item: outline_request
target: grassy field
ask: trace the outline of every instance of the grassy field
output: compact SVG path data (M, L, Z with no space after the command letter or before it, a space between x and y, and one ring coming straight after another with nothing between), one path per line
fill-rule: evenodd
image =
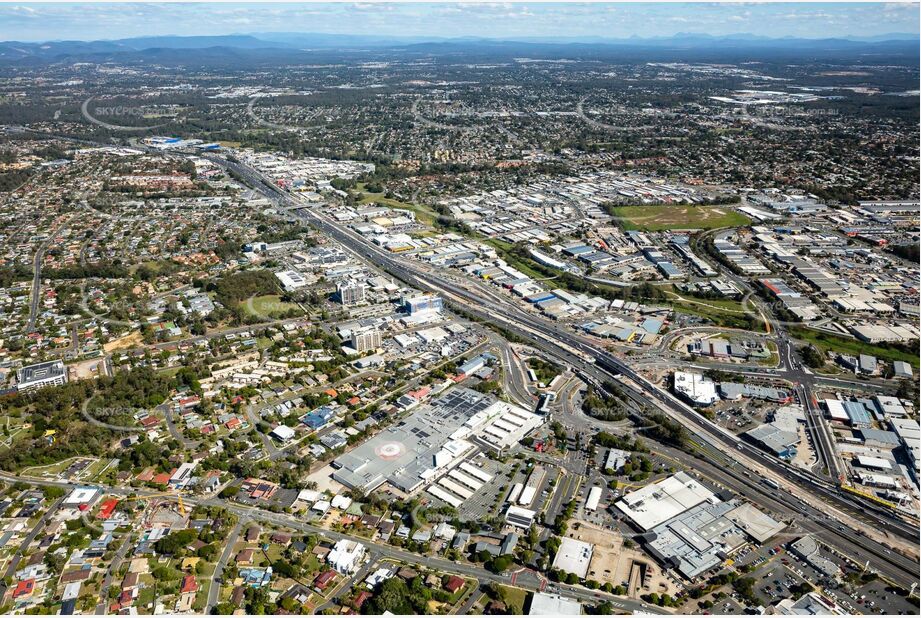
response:
M414 212L418 221L426 225L433 226L437 217L437 213L424 206L410 203L386 197L384 193L373 193L365 191L365 184L360 182L357 186L357 197L359 204L364 204L375 203L392 208L407 210Z
M758 364L771 367L776 367L779 363L779 355L777 349L777 345L771 341L767 341L767 347L770 352L769 358L759 361L758 360Z
M747 217L733 210L731 206L658 205L657 205L652 206L633 206L617 207L613 209L614 216L620 218L619 224L626 230L659 231L686 229L711 229L715 228L744 226L752 223Z
M528 594L526 590L520 588L508 586L500 586L503 592L503 596L510 614L515 615L524 615L524 608Z
M484 241L487 244L492 245L507 263L527 276L535 280L544 280L548 278L547 275L535 269L532 265L536 265L536 262L521 259L516 255L511 252L514 245L495 238L491 238Z
M54 476L64 471L70 464L79 459L88 459L90 458L72 457L61 461L43 466L37 466L25 468L20 471L21 474L27 476Z
M838 352L853 356L861 354L869 354L881 359L892 361L898 360L907 362L916 368L919 368L919 356L903 350L861 342L859 340L836 336L803 328L790 328L789 331L791 335L800 340L814 345L823 353L829 351Z
M292 309L300 310L297 304L282 301L280 296L272 294L254 297L241 303L246 312L251 315L262 316L271 316L274 314L283 314Z
M683 297L671 290L665 290L668 296L667 303L673 307L676 311L708 319L718 326L750 330L752 324L740 301L725 299L698 299L691 297ZM757 332L765 332L765 326L762 320L757 320L755 330Z

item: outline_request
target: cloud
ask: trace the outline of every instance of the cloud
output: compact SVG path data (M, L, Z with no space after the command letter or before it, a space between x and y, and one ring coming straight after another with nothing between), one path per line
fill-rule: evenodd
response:
M365 0L347 3L272 4L138 3L32 4L25 2L13 5L0 4L0 40L107 39L144 35L196 35L284 31L423 36L564 36L669 36L686 27L716 35L750 32L772 36L835 36L884 34L891 32L919 32L917 3L792 4L788 3L530 3L526 2L386 3Z

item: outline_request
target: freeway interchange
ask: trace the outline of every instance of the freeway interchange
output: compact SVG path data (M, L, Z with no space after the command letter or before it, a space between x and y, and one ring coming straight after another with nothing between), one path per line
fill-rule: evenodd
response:
M406 259L397 259L390 253L371 244L277 187L251 167L213 155L207 155L210 160L232 170L293 215L300 217L347 248L399 280L420 289L441 294L448 303L484 322L500 322L503 328L526 340L535 347L565 362L583 377L600 386L614 378L624 392L642 409L652 404L688 430L696 449L695 456L674 448L670 451L693 469L704 468L719 482L758 504L775 508L782 517L799 522L804 531L816 533L830 546L859 563L867 563L884 577L907 588L919 580L917 558L904 555L888 544L907 542L916 549L917 525L900 519L890 512L844 493L835 482L788 466L760 451L747 446L737 437L719 427L650 382L622 360L589 340L525 311L476 283L462 284ZM802 385L811 383L794 356L792 348L784 337L779 337L781 358L790 364L791 377L799 377ZM808 386L802 386L804 399L811 415L819 413L813 408ZM814 436L821 452L831 447L827 436ZM767 477L777 481L784 491L778 492L759 481Z

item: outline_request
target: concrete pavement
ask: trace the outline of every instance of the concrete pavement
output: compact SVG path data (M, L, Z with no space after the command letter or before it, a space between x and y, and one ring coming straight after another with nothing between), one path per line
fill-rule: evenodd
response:
M747 450L744 456L736 455L735 449L744 447L736 436L729 434L655 386L618 358L601 349L592 341L523 311L520 307L485 291L479 281L461 286L428 271L423 271L408 261L399 259L357 237L347 229L296 202L293 197L263 182L257 173L239 164L218 160L220 164L231 168L257 182L256 186L268 187L274 198L293 207L293 211L327 234L355 252L373 260L376 265L396 277L421 289L440 293L449 302L482 319L499 322L514 333L531 341L539 348L603 382L613 376L624 376L629 381L621 381L629 395L645 406L652 404L683 425L701 445L701 451L706 457L720 461L718 457L729 450L734 456L733 465L740 464L762 476L777 479L787 486L793 485L802 491L798 494L827 510L832 503L840 510L852 507L856 501L820 479L791 469L761 453ZM879 513L861 502L866 511L871 511L879 520L879 526L905 538L917 537L917 529L894 520L889 513ZM888 560L882 549L868 548L876 551L875 567L885 570ZM855 538L840 538L830 524L827 531L836 537L837 542L850 547ZM917 564L900 575L908 574L912 582L917 579ZM489 310L480 309L484 306L480 292L490 297ZM682 452L682 459L687 460L688 454Z

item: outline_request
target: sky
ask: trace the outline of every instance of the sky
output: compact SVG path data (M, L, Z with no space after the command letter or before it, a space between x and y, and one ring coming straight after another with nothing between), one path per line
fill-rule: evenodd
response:
M670 36L680 32L716 35L747 33L764 36L818 38L919 32L919 4L915 2L893 3L565 3L489 2L443 3L421 2L253 3L83 3L53 4L0 2L0 40L37 41L60 40L101 40L156 35L207 35L270 32L303 32L440 37L474 36L496 38L533 37L602 37L613 38Z

